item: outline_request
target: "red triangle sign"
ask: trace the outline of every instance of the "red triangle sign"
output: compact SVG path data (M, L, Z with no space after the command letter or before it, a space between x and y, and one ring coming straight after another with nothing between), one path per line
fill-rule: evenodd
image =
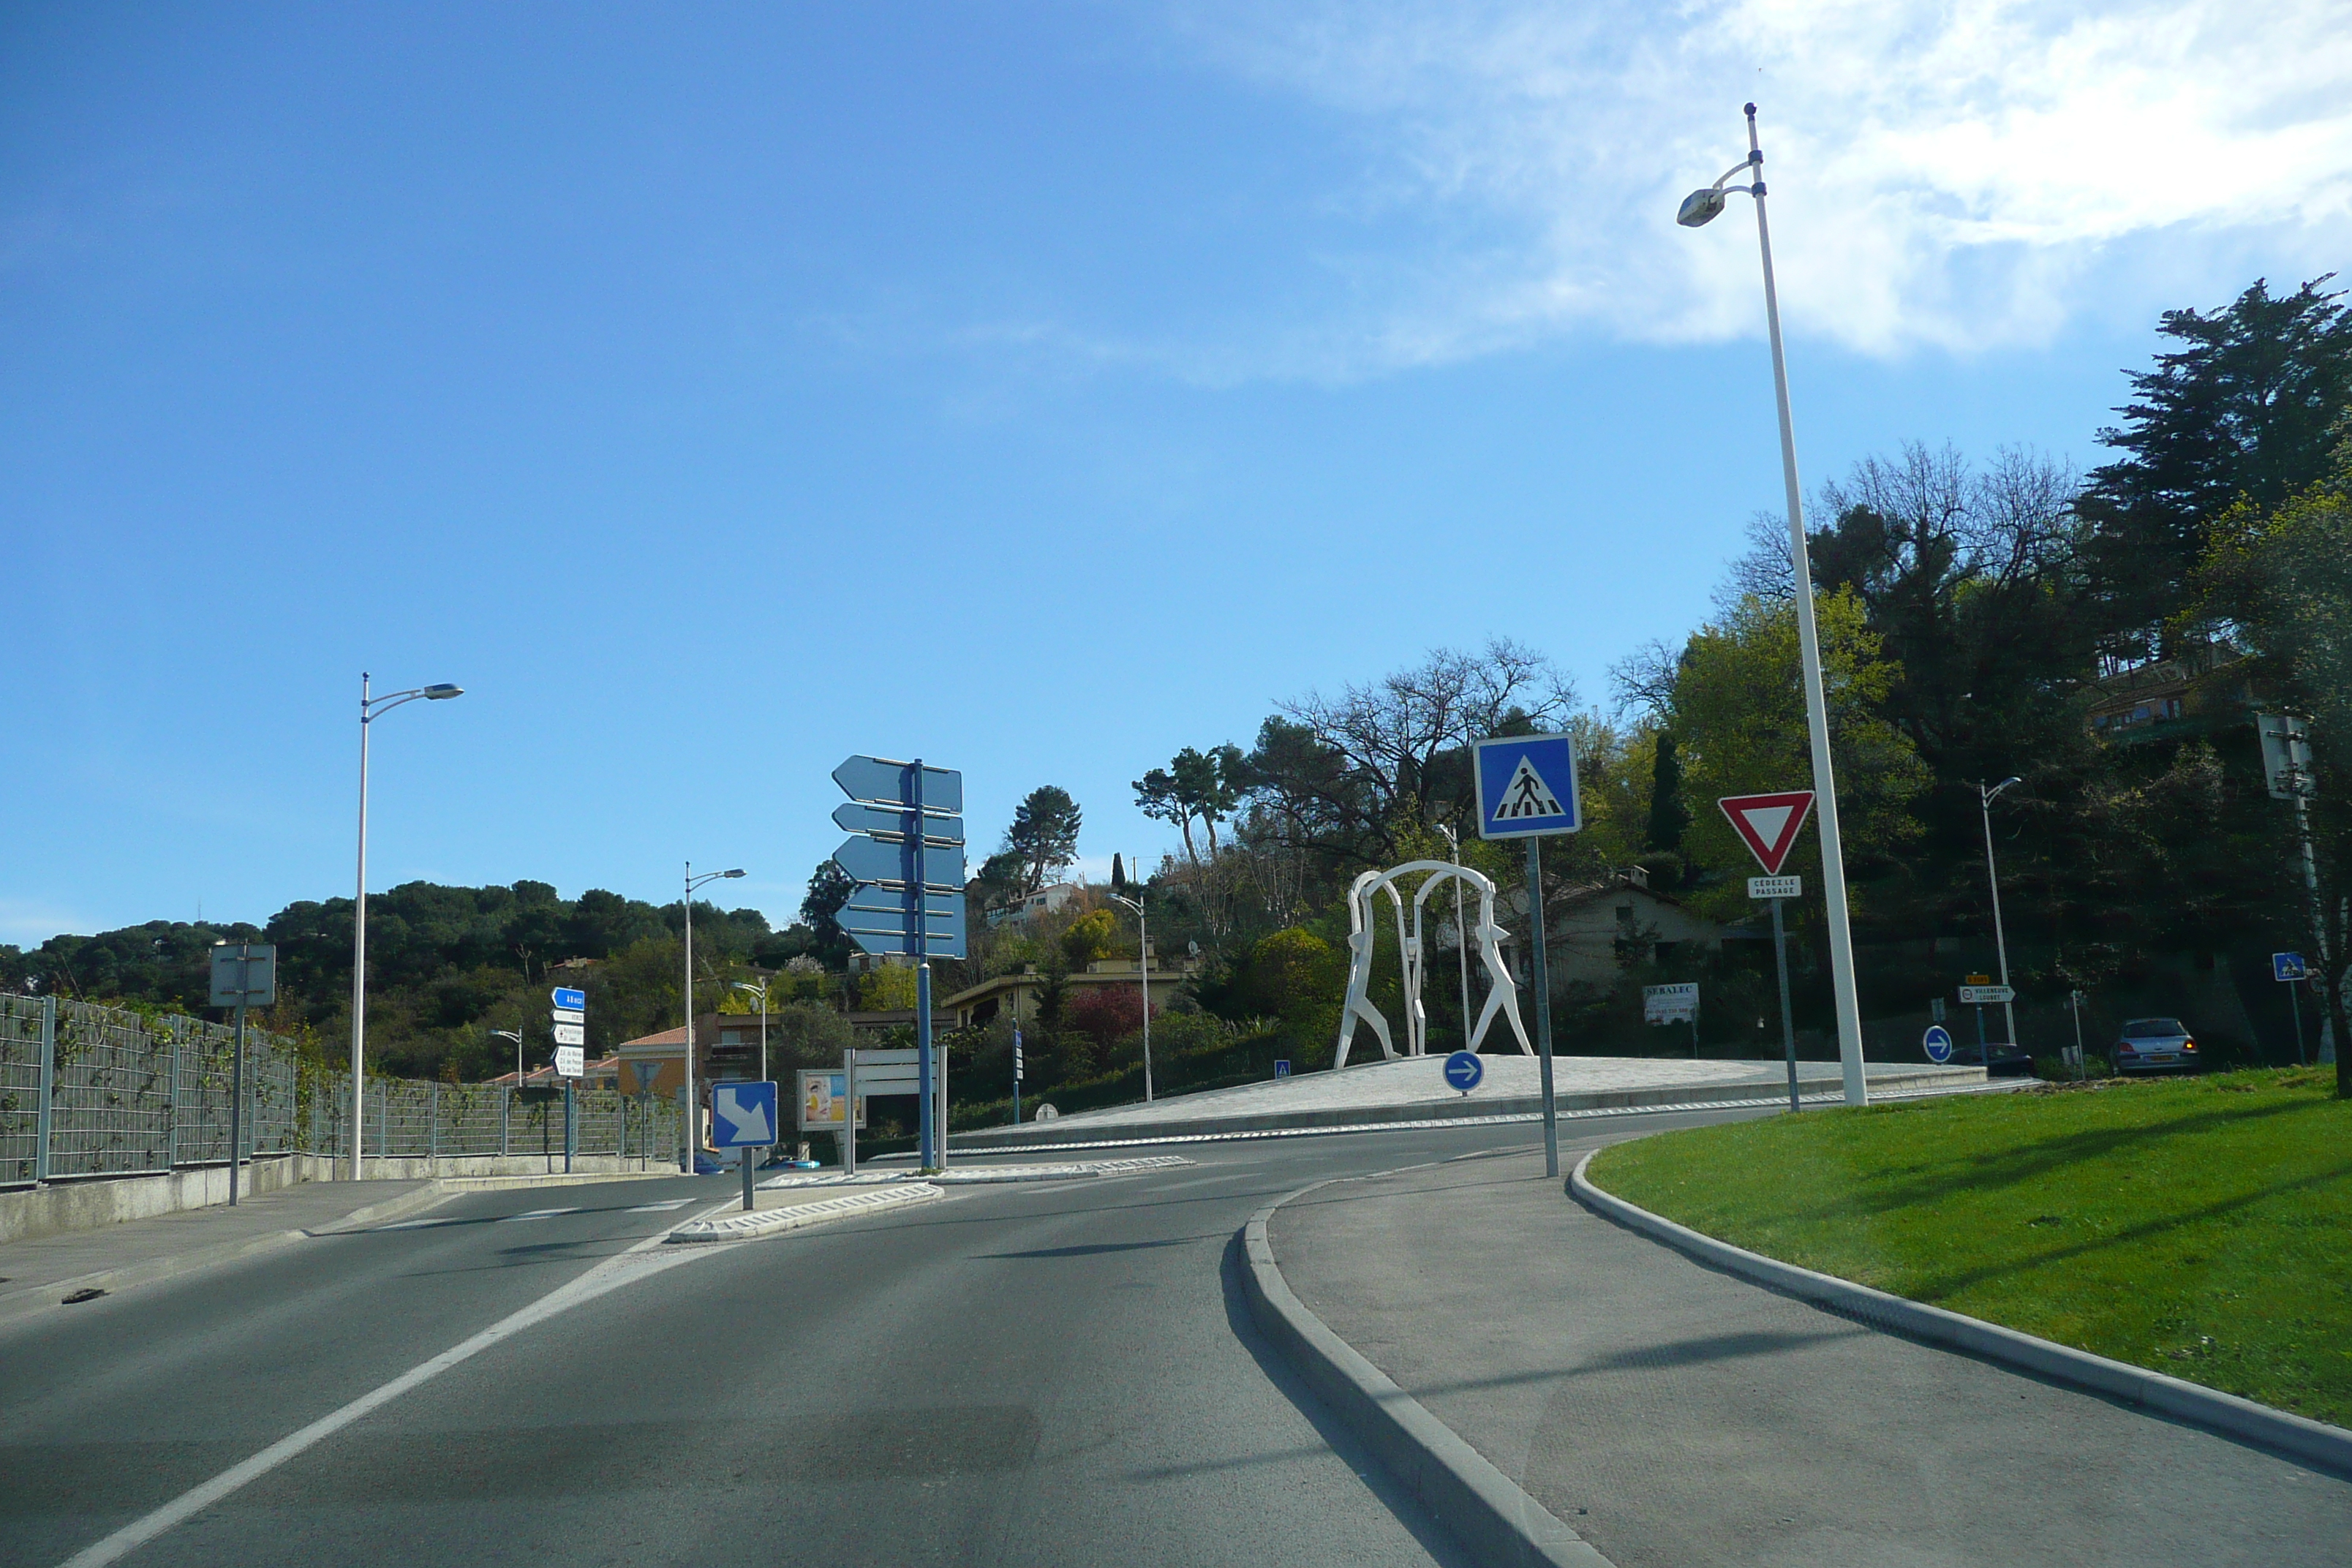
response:
M1811 790L1720 798L1718 804L1737 832L1748 846L1768 876L1777 876L1808 816L1815 795Z

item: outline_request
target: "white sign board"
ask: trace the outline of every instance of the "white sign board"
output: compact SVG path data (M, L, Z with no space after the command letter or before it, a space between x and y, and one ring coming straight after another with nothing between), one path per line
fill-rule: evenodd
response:
M555 1025L577 1025L584 1023L584 1009L556 1008L551 1010L551 1018Z
M917 1095L921 1093L919 1052L913 1049L859 1049L856 1053L856 1068L861 1101L866 1095ZM933 1051L933 1091L937 1090L944 1058L944 1051Z
M1643 987L1644 1022L1652 1024L1695 1021L1699 1006L1699 990L1696 983L1681 983Z
M211 951L210 1005L216 1007L267 1006L275 1003L275 944L242 942L215 944Z
M1995 1005L2011 1003L2014 998L2013 987L2002 985L1963 985L1958 988L1958 999L1962 1005Z
M1767 900L1801 898L1802 893L1802 879L1799 876L1780 876L1752 877L1748 879L1748 895L1751 900Z
M580 1047L558 1045L554 1052L554 1066L556 1073L561 1077L576 1079L583 1076L584 1065L584 1052Z
M584 1047L584 1025L558 1023L552 1026L554 1041L560 1047Z

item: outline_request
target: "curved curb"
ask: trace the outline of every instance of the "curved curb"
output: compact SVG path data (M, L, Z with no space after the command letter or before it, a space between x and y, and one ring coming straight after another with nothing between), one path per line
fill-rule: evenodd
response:
M1717 1240L1594 1187L1585 1173L1596 1149L1577 1163L1567 1183L1569 1194L1601 1217L1662 1242L1700 1261L1877 1328L1990 1360L2281 1452L2339 1473L2352 1474L2352 1431L2279 1410L2252 1401L1781 1261Z
M1242 1231L1243 1281L1255 1321L1331 1410L1373 1451L1391 1475L1454 1534L1478 1562L1496 1565L1612 1568L1605 1557L1442 1423L1312 1313L1286 1285L1270 1247L1267 1222L1280 1206L1327 1184L1318 1183L1286 1196L1253 1215Z
M675 1244L729 1242L762 1238L839 1219L850 1218L944 1197L942 1189L924 1184L910 1184L876 1189L764 1212L737 1213L721 1217L707 1216L685 1222L667 1234L666 1241Z

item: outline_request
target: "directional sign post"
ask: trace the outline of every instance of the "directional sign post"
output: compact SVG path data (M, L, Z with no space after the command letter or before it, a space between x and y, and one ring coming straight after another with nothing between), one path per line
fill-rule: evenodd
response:
M212 949L211 1005L235 1008L235 1042L233 1049L232 1074L229 1205L236 1205L244 1157L243 1112L246 1091L243 1047L247 1006L268 1006L275 1002L275 945L247 942L223 943Z
M1786 900L1801 896L1801 877L1781 877L1780 870L1811 808L1814 797L1811 790L1720 798L1717 805L1764 869L1764 877L1748 879L1748 897L1770 901L1790 1104L1792 1113L1800 1105L1783 910Z
M1483 1059L1476 1053L1467 1050L1453 1052L1444 1060L1443 1070L1446 1083L1465 1097L1480 1084L1484 1076Z
M751 1150L772 1146L779 1141L776 1085L773 1081L736 1082L714 1084L712 1093L713 1148L741 1150L740 1160L742 1175L742 1207L747 1212L754 1208L757 1160Z
M2308 968L2302 955L2295 952L2276 952L2272 955L2274 981L2288 985L2294 1021L2294 1037L2299 1066L2307 1065L2301 1024L2299 997L2301 985L2308 980Z
M572 1173L577 1146L576 1083L584 1074L585 1016L587 998L583 989L558 986L551 990L551 1022L554 1047L552 1066L556 1075L563 1080L564 1110L564 1171Z
M852 832L832 858L858 886L835 921L845 933L866 953L912 955L917 966L917 1046L922 1084L934 1086L929 962L931 955L961 958L967 954L961 777L959 772L871 756L851 756L831 776L851 800L834 813L836 824ZM944 1167L945 1095L943 1083L921 1094L919 1132L921 1163L926 1170ZM845 1161L854 1157L854 1135L845 1142Z
M1473 742L1474 771L1480 812L1480 837L1489 839L1521 837L1527 840L1527 883L1530 928L1530 979L1535 999L1548 1177L1559 1176L1540 845L1542 837L1580 831L1581 824L1574 742L1567 733L1487 738Z
M1012 1033L1012 1121L1017 1125L1020 1121L1020 1096L1024 1075L1023 1033L1016 1022Z

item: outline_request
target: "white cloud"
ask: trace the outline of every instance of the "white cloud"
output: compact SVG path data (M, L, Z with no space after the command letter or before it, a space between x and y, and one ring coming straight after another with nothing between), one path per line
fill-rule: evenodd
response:
M1702 234L1674 226L1676 203L1746 153L1739 102L1759 100L1783 307L1792 325L1875 354L2044 342L2079 310L2111 302L2119 268L2165 300L2245 267L2306 277L2336 264L2352 243L2352 19L2343 0L2167 0L2076 7L2005 0L1865 4L1855 0L1717 0L1681 5L1326 5L1187 10L1182 27L1217 67L1337 111L1370 136L1375 162L1351 199L1361 216L1422 219L1420 252L1365 263L1385 278L1362 319L1332 324L1327 367L1361 369L1463 357L1573 329L1650 341L1714 340L1759 330L1755 248L1746 199ZM1302 351L1292 342L1268 353L1295 370Z

